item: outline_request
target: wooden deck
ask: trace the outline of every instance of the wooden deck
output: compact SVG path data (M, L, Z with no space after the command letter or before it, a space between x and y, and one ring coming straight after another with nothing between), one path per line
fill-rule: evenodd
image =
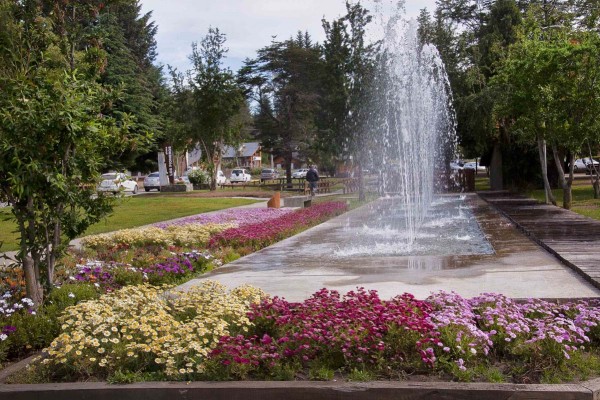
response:
M480 196L495 207L514 223L521 230L566 265L576 271L596 287L600 288L600 221L595 220L555 206L542 204L534 200L518 195L502 191L503 192L479 192Z

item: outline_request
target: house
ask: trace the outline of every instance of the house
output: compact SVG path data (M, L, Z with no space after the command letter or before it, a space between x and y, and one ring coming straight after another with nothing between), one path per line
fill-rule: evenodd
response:
M237 147L225 146L223 153L222 162L236 167L258 168L262 168L262 150L259 142L247 142L249 143L244 143Z
M292 155L292 164L291 169L295 169L300 168L304 165L306 165L306 162L300 159L300 156L298 152L293 152ZM278 155L273 158L273 165L277 168L285 169L286 164L286 160L285 159L282 155Z

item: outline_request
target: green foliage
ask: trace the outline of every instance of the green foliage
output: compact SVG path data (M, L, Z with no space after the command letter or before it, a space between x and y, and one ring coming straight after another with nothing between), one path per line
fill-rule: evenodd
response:
M320 80L322 69L319 46L311 41L310 35L299 32L296 38L274 43L259 50L255 59L246 61L239 73L239 80L244 88L246 96L259 105L254 124L260 131L260 139L265 148L269 149L274 155L283 157L287 176L291 177L292 153L297 151L305 155L317 136L316 115L319 106Z
M161 113L166 92L160 69L152 64L156 55L156 42L154 38L157 28L154 22L150 22L151 12L141 16L141 4L133 0L127 0L110 4L100 13L94 33L102 38L102 47L106 54L106 65L100 76L100 82L104 85L120 89L121 94L106 113L119 122L127 115L134 116L130 124L130 133L148 139L138 142L137 146L125 149L118 156L109 160L107 164L114 169L121 169L135 167L145 170L143 165L136 165L136 158L151 150L155 150L156 140L150 140L149 133L153 139L163 136L164 118Z
M366 28L372 19L369 11L360 5L346 2L346 15L332 22L322 21L326 37L322 49L324 61L322 84L323 89L321 112L319 118L321 133L315 146L323 153L318 165L325 166L325 161L334 157L338 160L348 160L351 156L355 159L365 162L362 157L369 152L365 150L369 143L365 138L369 131L365 124L368 113L368 87L371 83L377 51L376 45L366 43L365 36Z
M107 377L107 383L112 384L126 384L145 381L144 374L139 372L125 371L117 370Z
M203 170L198 169L191 171L188 175L188 177L191 183L195 185L206 185L210 183L210 174Z
M334 378L335 371L332 369L322 365L311 365L309 369L309 380L326 381L330 381Z
M98 221L110 211L112 200L104 196L94 196L97 177L108 158L140 143L144 138L129 131L131 117L123 112L118 120L107 115L118 96L96 82L97 74L102 68L104 52L91 45L88 51L79 52L73 38L90 27L84 22L85 18L68 4L57 5L56 11L47 15L28 2L1 1L0 6L0 19L6 23L1 34L0 67L0 157L3 161L0 167L0 192L9 203L20 234L20 250L18 258L22 261L27 281L27 294L39 305L43 296L38 277L43 277L48 288L52 284L55 261L64 249L65 242L84 232L90 225ZM66 15L60 7L67 8L73 12Z
M240 140L249 121L249 112L244 100L241 89L238 85L232 72L221 65L228 49L224 46L227 37L216 28L209 28L208 34L200 41L200 46L196 43L192 43L192 53L190 57L194 68L185 75L170 68L173 85L172 95L175 108L175 120L177 127L177 140L193 146L199 145L202 150L202 156L211 177L211 190L216 190L216 175L224 146L236 144Z
M139 285L143 283L143 275L139 271L126 268L119 268L114 271L113 275L115 284L120 286L135 285Z
M66 308L79 302L97 298L100 294L93 285L83 284L68 284L51 291L42 307L33 313L21 312L13 314L6 320L6 324L16 328L15 332L9 335L5 341L0 342L0 361L8 357L11 358L25 355L29 353L46 347L60 332L60 325L58 318Z
M348 374L347 379L350 381L361 382L365 382L373 380L375 376L371 371L365 370L360 370L355 368Z
M223 256L221 258L224 264L226 264L234 261L240 258L241 256L239 253L232 249L228 249L228 250L224 252Z

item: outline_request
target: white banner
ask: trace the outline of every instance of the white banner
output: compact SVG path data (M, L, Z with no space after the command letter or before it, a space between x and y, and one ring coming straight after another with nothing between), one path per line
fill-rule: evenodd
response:
M190 150L188 150L187 155L188 159L187 160L188 166L189 166L196 162L200 160L202 155L202 152L199 146L196 146L196 147Z

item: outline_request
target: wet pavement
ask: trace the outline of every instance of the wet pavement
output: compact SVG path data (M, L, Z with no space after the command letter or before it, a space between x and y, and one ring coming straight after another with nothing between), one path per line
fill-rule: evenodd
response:
M365 240L359 235L349 233L348 226L361 225L361 218L366 218L372 206L366 206L343 215L255 253L232 262L198 279L187 282L182 287L190 287L205 279L215 279L230 287L249 284L259 287L272 295L282 296L291 301L301 301L323 287L344 292L361 287L377 290L382 298L390 298L405 292L413 293L417 298L423 298L438 290L453 291L469 298L485 292L501 293L513 298L577 298L600 297L600 291L524 235L510 222L475 194L467 196L466 200L472 207L478 223L493 249L493 254L435 255L408 256L404 255L347 256L341 257L335 254L348 243L359 245Z

